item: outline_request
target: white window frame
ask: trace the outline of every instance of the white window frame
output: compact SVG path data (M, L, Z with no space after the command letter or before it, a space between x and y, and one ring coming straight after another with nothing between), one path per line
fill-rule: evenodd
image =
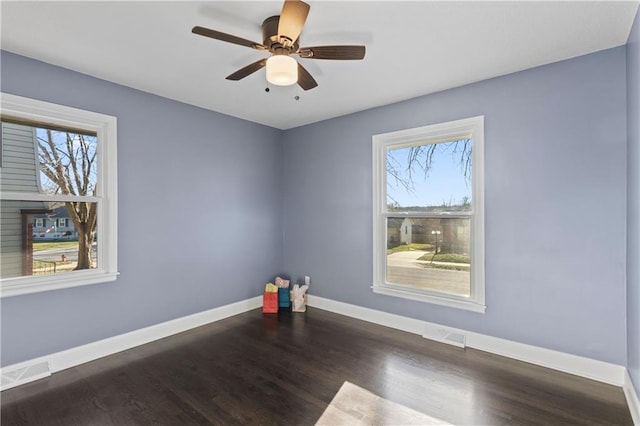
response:
M8 117L38 123L46 123L65 128L82 129L96 133L98 141L97 152L97 192L95 196L49 195L49 194L6 191L0 193L0 200L54 201L71 201L96 202L98 211L97 236L97 268L58 274L16 277L0 279L0 298L52 290L115 281L118 275L117 255L117 119L111 116L4 93L0 93L1 115Z
M485 298L484 214L484 115L470 118L376 135L373 136L373 273L374 282L372 288L375 293L425 302L482 313L486 311ZM473 140L472 155L472 210L469 214L471 231L471 270L470 274L471 288L469 297L454 295L441 292L410 288L405 286L395 285L386 281L387 217L450 217L445 214L388 211L386 194L387 186L386 156L388 148L404 148L418 145L467 138L471 135Z

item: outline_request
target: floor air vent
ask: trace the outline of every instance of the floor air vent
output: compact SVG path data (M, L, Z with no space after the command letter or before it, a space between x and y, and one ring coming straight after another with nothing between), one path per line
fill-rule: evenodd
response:
M52 375L51 374L48 361L44 361L33 364L24 366L15 367L8 369L2 369L1 376L1 382L0 389L4 390Z
M456 346L462 348L466 348L466 334L456 331L450 330L443 328L433 328L429 327L423 335L423 337L429 339Z
M463 333L449 332L443 329L443 342L447 343L464 348L466 345L466 337Z

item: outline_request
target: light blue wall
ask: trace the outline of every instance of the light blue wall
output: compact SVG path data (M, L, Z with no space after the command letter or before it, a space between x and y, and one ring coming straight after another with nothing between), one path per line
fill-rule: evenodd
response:
M627 246L627 326L628 340L627 344L628 360L628 368L637 393L640 395L640 80L640 13L637 13L627 46L627 90L628 120L627 124L628 140L628 153L627 164L628 168L627 209L627 225L628 229Z
M287 169L283 184L284 210L284 268L296 278L311 275L311 293L315 295L626 366L625 234L626 228L626 142L625 47L620 47L447 91L290 130L284 134L283 155ZM486 315L380 295L372 293L372 135L479 115L485 115L486 167Z
M121 278L115 283L2 299L2 366L18 362L258 295L264 281L280 271L312 276L312 294L623 365L627 365L627 343L634 344L626 332L627 310L625 291L632 290L633 280L625 281L627 114L634 110L626 105L625 51L622 47L283 132L147 94L8 53L2 52L2 91L115 115L119 118L119 245ZM371 135L485 114L486 142L486 196L487 314L479 314L372 294ZM628 306L637 312L637 299ZM638 252L638 242L629 245Z
M2 365L8 365L259 295L263 284L280 271L282 239L280 197L281 131L155 96L2 51L1 62L2 91L112 115L118 118L119 216L119 269L121 274L116 282L37 294L1 299Z

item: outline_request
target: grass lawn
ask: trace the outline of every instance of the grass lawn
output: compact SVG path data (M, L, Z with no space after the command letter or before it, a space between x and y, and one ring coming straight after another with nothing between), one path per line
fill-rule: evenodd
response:
M423 251L428 251L433 250L433 244L419 244L415 243L413 244L402 244L387 250L387 254L389 254L406 251L412 251L416 250Z
M469 271L470 269L470 265L468 264L439 264L435 263L431 264L427 263L428 264L422 264L423 267L428 268L441 269L450 270L465 271Z
M426 254L420 257L418 260L427 261L445 262L452 263L462 263L466 264L470 263L470 257L468 256L452 253L440 253L435 255L431 254Z
M424 267L442 269L464 271L470 271L470 257L468 256L452 253L440 253L438 254L428 253L418 258L418 260L432 262L446 262L444 263L433 263L423 264Z
M70 241L48 242L49 241L43 242L39 242L41 241L35 242L34 240L33 245L33 252L50 249L58 249L71 248L78 247L78 241Z
M66 272L74 270L78 262L65 261L65 262L60 261L50 262L44 262L35 260L34 264L33 275L37 275L50 274L54 273L51 264L55 264L55 273Z

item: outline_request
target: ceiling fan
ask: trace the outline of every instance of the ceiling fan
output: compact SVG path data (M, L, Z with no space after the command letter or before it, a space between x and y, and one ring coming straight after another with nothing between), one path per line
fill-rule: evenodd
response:
M317 87L317 83L307 70L290 55L297 55L301 58L310 59L351 60L362 60L365 55L365 46L351 45L299 47L299 37L308 15L310 7L307 3L299 0L285 0L280 15L268 17L262 24L263 43L259 43L196 25L191 33L271 53L270 57L261 59L242 68L226 77L227 80L238 81L265 67L268 81L273 84L284 86L297 83L304 91Z

